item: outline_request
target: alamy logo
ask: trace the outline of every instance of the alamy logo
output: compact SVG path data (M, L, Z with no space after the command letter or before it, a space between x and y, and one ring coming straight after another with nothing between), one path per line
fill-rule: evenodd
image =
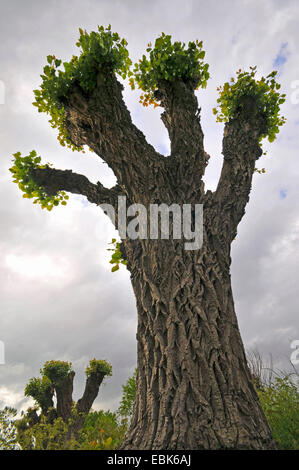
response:
M138 239L159 239L159 234L161 239L169 239L172 231L172 238L190 240L184 243L185 250L197 250L201 248L203 241L203 204L183 204L182 206L174 203L169 206L163 203L159 204L150 204L149 213L146 207L141 204L132 204L127 209L126 202L126 196L118 196L117 228L121 239L129 238L133 240ZM113 206L109 204L99 204L103 211L107 214L114 225L116 226L116 214ZM172 230L169 229L172 225Z
M4 342L0 340L0 365L6 364L5 363L5 347Z
M295 340L291 342L291 348L296 350L291 354L290 360L293 365L298 365L299 363L299 340Z

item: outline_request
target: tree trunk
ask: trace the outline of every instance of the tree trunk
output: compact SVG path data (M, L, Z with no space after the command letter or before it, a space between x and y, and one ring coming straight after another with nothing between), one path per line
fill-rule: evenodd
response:
M75 374L72 370L67 376L59 380L55 383L55 387L57 399L57 416L60 417L67 423L69 418L71 418L72 412L72 407L73 401L72 397L73 391L73 382Z
M138 367L136 400L130 428L122 445L122 449L268 449L276 446L256 393L248 367L235 313L229 272L230 260L229 252L225 254L206 230L201 251L185 251L182 241L148 241L134 247L135 257L129 267L132 273L132 282L137 301L138 319Z

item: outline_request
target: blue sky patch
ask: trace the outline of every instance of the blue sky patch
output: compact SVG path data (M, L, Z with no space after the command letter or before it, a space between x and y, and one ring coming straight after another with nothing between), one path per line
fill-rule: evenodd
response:
M288 44L286 41L284 44L283 42L278 53L273 63L273 67L278 68L280 67L287 61L286 50Z
M168 146L162 143L157 145L157 151L163 155L165 156L169 155L170 150Z

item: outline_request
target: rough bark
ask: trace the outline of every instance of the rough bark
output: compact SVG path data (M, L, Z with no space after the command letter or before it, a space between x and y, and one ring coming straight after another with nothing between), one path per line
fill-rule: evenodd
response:
M131 202L144 204L148 209L150 203L183 204L203 203L204 207L204 236L202 248L196 251L184 250L184 240L123 240L122 249L127 260L137 304L138 320L137 342L138 352L137 396L130 428L122 445L122 449L266 449L275 448L270 429L260 405L247 364L234 307L230 274L230 248L248 201L256 159L260 157L259 137L263 132L264 126L254 102L249 101L236 119L226 124L223 142L224 163L218 187L215 192L205 191L202 177L209 157L204 149L199 110L192 83L177 82L173 84L161 83L157 95L165 109L161 119L168 129L171 142L171 155L165 159L147 143L143 135L134 125L121 96L121 86L112 74L106 81L99 75L97 89L88 97L77 87L70 98L66 116L67 129L73 142L78 145L87 144L111 167L117 178L119 193L125 194ZM83 188L72 181L70 187L63 183L59 188L86 195L92 202L99 197L95 185L82 180Z
M92 374L87 378L84 392L82 397L78 401L76 406L76 410L78 414L74 423L71 427L70 433L77 437L79 432L83 425L87 415L90 411L95 400L98 395L100 386L105 376L105 374L101 372L97 372Z
M121 188L117 185L111 189L105 188L99 181L95 184L91 183L86 176L75 173L70 170L59 170L49 167L46 168L32 169L32 175L37 184L44 187L44 188L49 195L55 195L59 191L65 191L86 196L89 202L97 204L106 204L108 203L116 207L117 201L117 196L121 194Z
M142 247L142 253L132 267L132 283L137 300L138 320L138 368L136 401L130 429L123 444L123 449L262 449L276 447L259 402L247 365L234 308L229 269L225 256L219 256L220 242L211 235L210 229L206 227L203 247L200 253L186 252L181 243L162 242Z
M72 397L73 391L73 383L75 372L71 371L66 377L58 381L54 385L56 393L57 403L57 417L61 417L67 424L69 418L71 418L73 401Z

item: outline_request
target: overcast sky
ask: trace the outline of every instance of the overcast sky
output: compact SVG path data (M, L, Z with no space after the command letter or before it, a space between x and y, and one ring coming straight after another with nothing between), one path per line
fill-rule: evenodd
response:
M222 162L221 150L223 126L216 123L212 111L217 99L216 87L224 83L239 68L257 65L259 75L267 75L275 68L287 98L282 111L288 120L274 144L264 144L269 153L258 161L258 168L266 167L266 174L254 176L251 198L232 249L232 275L235 304L243 340L247 349L257 348L264 356L271 354L279 367L287 367L291 353L290 342L299 338L298 306L299 276L299 173L298 150L299 104L291 100L293 82L299 79L299 3L294 0L207 0L202 1L84 0L25 0L1 0L0 29L0 79L5 87L5 104L0 104L0 231L0 340L5 342L6 364L0 366L0 408L9 405L25 409L29 402L22 397L24 388L30 377L37 376L45 360L56 359L71 361L76 372L74 397L79 398L83 391L85 367L91 358L104 358L113 364L113 375L100 390L95 407L116 410L121 394L121 386L133 372L136 365L136 308L128 273L124 266L116 273L110 273L108 245L115 233L110 223L97 207L87 204L83 197L71 195L67 207L54 208L51 214L25 199L10 178L11 154L17 151L25 153L34 149L57 168L70 168L110 187L115 183L114 175L96 155L73 153L61 147L46 115L40 115L32 104L33 90L41 84L40 75L48 53L67 61L75 52L79 26L92 32L99 25L109 25L128 40L131 59L138 60L148 43L163 31L178 40L202 39L211 74L207 89L198 92L206 150L212 156L205 180L207 189L215 189ZM160 119L160 111L142 107L138 102L139 92L133 92L126 86L124 97L134 120L158 151L167 155L169 148L167 133Z

